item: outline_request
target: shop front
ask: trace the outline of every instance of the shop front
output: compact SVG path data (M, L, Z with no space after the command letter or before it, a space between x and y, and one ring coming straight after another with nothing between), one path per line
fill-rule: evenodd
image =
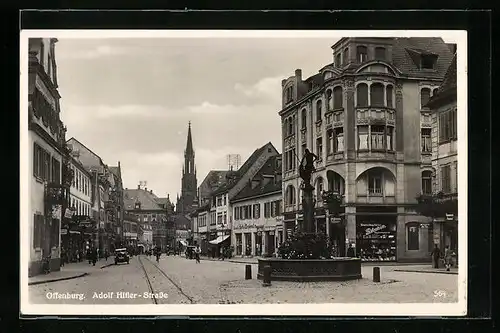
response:
M356 255L360 257L364 261L396 261L397 245L397 220L395 216L373 215L356 216Z

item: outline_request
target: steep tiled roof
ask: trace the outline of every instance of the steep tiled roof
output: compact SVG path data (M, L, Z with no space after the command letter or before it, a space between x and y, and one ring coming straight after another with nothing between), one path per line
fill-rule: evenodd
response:
M441 85L438 90L438 94L441 93L445 92L449 90L456 90L457 88L457 69L456 54L455 54L451 63L447 71L442 84Z
M141 210L163 210L163 208L159 205L157 201L158 197L150 192L142 189L124 189L124 206L125 210L131 210L135 209L135 204L138 200L141 204Z
M111 166L107 167L109 168L110 172L114 174L115 176L119 177L119 167Z
M254 180L262 181L261 183L256 186L252 187L252 183L250 181L233 199L233 201L267 194L281 191L282 187L282 183L281 180L277 181L270 179L267 183L263 181L264 179L265 176L275 176L281 173L281 164L277 162L281 159L280 155L277 155L270 157L258 172L254 178Z
M455 54L451 63L439 88L437 94L432 96L426 106L430 108L437 108L441 104L445 103L445 104L455 98L457 93L457 71L456 54Z
M448 46L442 38L428 37L413 37L409 38L395 38L394 41L392 55L393 65L401 71L405 75L416 77L436 78L437 79L443 78L453 58L453 54ZM420 56L422 54L433 54L438 57L435 70L423 70L419 68Z
M207 175L203 181L202 184L206 184L211 188L215 188L223 184L226 180L226 176L232 172L233 171L225 170L211 170Z
M225 183L215 190L213 193L215 195L228 191L240 180L257 160L267 146L273 144L270 142L264 145L256 150L252 154L245 162L234 174L234 178L231 180Z

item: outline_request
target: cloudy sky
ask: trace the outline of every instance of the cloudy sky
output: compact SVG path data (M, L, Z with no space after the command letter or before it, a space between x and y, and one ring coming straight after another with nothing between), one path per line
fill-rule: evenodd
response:
M216 39L212 38L180 39L60 39L56 46L56 58L63 120L68 128L67 139L74 137L98 154L108 166L121 162L124 187L135 188L141 180L147 181L147 187L162 197L168 193L172 199L180 192L182 167L188 124L191 120L199 184L211 169L227 169L227 154L240 154L242 164L255 149L271 141L281 153L279 110L281 106L281 80L294 74L295 68L302 68L304 77L314 74L324 65L332 62L331 47L337 40L332 38L282 39Z

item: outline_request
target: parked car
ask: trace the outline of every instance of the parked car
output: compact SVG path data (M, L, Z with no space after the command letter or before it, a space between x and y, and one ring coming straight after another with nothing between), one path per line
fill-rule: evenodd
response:
M115 249L115 264L117 264L121 262L125 262L128 264L129 264L130 258L126 248Z

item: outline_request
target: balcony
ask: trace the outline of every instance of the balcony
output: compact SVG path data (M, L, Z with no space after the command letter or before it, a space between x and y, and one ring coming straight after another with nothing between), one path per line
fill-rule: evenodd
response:
M380 107L373 108L369 107L363 107L361 108L357 108L356 113L356 121L357 125L395 125L395 110L390 108Z

